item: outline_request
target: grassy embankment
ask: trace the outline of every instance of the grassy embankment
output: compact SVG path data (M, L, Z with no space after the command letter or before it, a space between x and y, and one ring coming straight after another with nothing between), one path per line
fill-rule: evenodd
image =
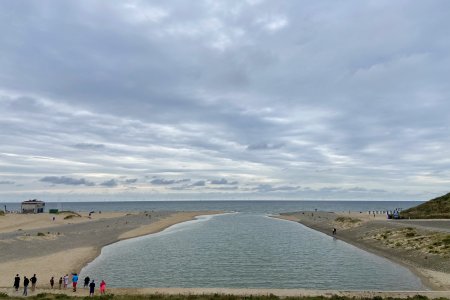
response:
M450 219L450 192L448 194L435 198L415 207L405 210L400 213L401 218L422 219Z
M106 299L129 300L276 300L280 299L293 300L353 300L357 299L366 300L380 300L384 299L395 300L399 300L403 298L385 297L378 296L367 298L368 297L359 298L334 295L330 297L322 296L310 296L288 297L279 297L274 295L260 296L244 296L220 294L206 295L203 294L199 295L166 295L160 294L138 295L118 295L116 296L109 294L103 296L87 297L82 297L70 296L63 294L47 294L43 293L35 296L27 297L27 299L40 300L44 300L85 299ZM417 295L417 296L406 298L409 300L429 300L426 296ZM10 297L6 294L0 293L0 298L5 299L24 299L21 297ZM436 300L449 300L449 298L439 298Z

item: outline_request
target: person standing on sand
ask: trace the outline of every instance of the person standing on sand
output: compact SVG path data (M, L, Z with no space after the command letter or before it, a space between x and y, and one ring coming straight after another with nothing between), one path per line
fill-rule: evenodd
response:
M95 287L95 283L93 279L92 281L89 285L90 292L90 296L93 297L94 295Z
M23 296L27 296L27 291L29 283L29 279L25 276L24 277L24 283L23 281L24 287Z
M62 286L63 280L63 279L61 276L58 282L59 284L59 289L60 291Z
M35 273L32 278L31 276L31 285L32 283L31 290L34 291L35 291L36 284L37 280L36 275Z
M54 277L51 277L50 282L51 289L53 289L54 285Z
M337 229L335 228L333 228L333 230L332 234L335 235L337 234Z
M84 288L88 287L89 285L90 279L87 275L84 279Z
M73 292L76 292L77 283L78 281L78 277L77 273L73 273L72 280Z
M69 281L69 277L68 274L66 274L63 279L64 281L64 289L66 289L68 285Z
M106 286L106 284L104 280L102 280L100 284L100 294L103 295L105 294Z
M15 291L18 291L20 284L20 278L18 274L16 274L16 277L14 279L14 283L13 285L15 289Z

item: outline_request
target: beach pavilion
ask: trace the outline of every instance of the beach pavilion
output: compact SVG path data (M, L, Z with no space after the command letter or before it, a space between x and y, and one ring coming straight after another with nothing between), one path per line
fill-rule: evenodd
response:
M23 201L21 205L21 212L24 213L43 213L44 211L45 206L45 202L35 199L31 200Z

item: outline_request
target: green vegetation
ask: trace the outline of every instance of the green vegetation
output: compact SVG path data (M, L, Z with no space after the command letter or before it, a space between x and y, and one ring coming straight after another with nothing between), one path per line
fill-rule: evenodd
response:
M83 217L80 214L72 211L63 211L56 213L59 214L66 214L66 216L64 218L65 220L74 218L75 217Z
M422 219L434 219L443 218L447 219L450 218L450 193L446 194L446 195L430 200L427 202L412 208L405 210L400 213L401 218Z
M5 214L5 212L4 211L0 211L0 216L4 216Z
M355 224L361 222L361 220L356 218L346 217L340 216L342 217L338 217L334 220L337 222L344 223L350 223Z
M39 232L38 231L37 236L45 236L45 233Z
M61 211L57 213L60 214L66 214L73 215L78 217L82 217L81 216L79 213L72 211Z
M445 258L450 258L450 234L436 232L434 233L419 233L414 229L410 227L392 231L391 230L383 231L379 231L374 234L370 234L369 237L379 241L390 247L401 248L409 250L417 250L425 254L429 253L436 254Z
M366 300L381 300L385 299L392 300L400 300L401 298L388 297L384 298L380 296L359 298L334 295L326 297L327 296L283 297L279 297L272 294L265 296L245 296L233 295L215 294L207 295L203 294L195 295L166 295L160 294L138 295L118 295L108 294L103 296L87 297L79 297L62 294L51 294L42 293L31 297L27 297L27 299L43 300L68 299L94 299L105 300L109 299L126 300L277 300L281 299L292 300L353 300L357 299ZM416 296L406 298L410 300L428 300L427 296L417 295ZM10 297L4 293L0 293L0 298L9 299L24 299L21 297ZM438 298L435 300L449 300L449 298Z

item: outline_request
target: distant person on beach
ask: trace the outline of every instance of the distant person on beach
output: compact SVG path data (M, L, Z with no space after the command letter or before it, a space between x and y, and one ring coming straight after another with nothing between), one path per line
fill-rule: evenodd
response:
M35 291L36 283L37 281L36 274L34 274L33 277L32 276L30 280L32 285L31 288L32 291Z
M54 285L54 277L51 277L50 282L51 289L53 289Z
M94 295L95 287L95 283L93 279L92 281L89 285L90 292L90 296L93 297Z
M14 279L14 285L13 285L15 289L15 291L18 291L20 284L20 278L18 274L16 274L16 277Z
M62 286L63 280L63 279L61 276L58 282L59 286L60 291Z
M100 284L100 294L103 294L101 295L105 294L106 288L106 284L104 280L102 280Z
M84 279L84 288L88 287L89 285L90 279L87 275Z
M27 292L29 283L29 279L25 276L24 277L24 283L23 281L24 287L23 296L27 296Z
M337 229L335 228L333 228L333 230L332 234L335 235L337 234Z
M78 281L78 277L77 273L73 273L72 276L72 280L73 292L76 292L77 283Z
M66 274L63 279L64 281L64 288L67 288L69 282L69 278L68 274Z

